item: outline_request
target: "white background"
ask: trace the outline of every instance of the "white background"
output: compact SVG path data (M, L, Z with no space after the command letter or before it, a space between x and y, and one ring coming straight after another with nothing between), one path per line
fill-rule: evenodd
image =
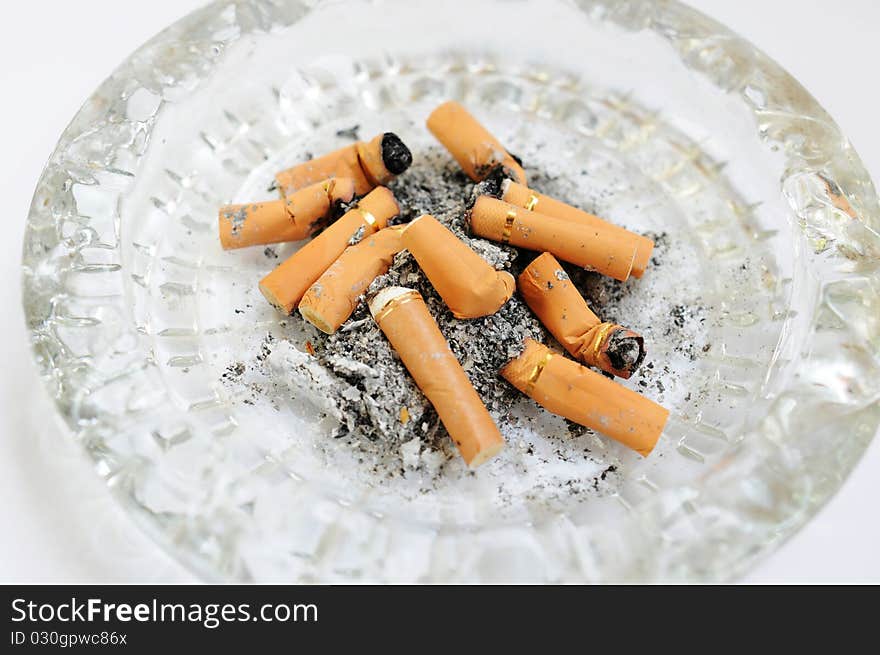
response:
M5 101L0 106L0 189L4 207L0 243L0 514L0 582L186 582L194 579L140 532L114 503L75 447L60 435L31 362L20 302L20 253L24 223L34 186L57 138L85 99L123 58L162 28L201 5L201 0L77 0L33 0L4 7L4 37L0 42L0 87ZM799 79L831 113L854 144L876 181L880 181L880 131L877 126L879 95L875 68L880 59L880 4L870 0L691 0L690 4L716 18L755 43ZM880 527L875 501L880 495L880 438L876 440L841 491L802 532L764 561L745 580L749 582L880 582Z

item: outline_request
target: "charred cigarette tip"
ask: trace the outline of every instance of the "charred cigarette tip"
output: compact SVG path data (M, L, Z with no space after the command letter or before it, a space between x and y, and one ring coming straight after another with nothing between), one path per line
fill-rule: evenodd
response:
M426 122L428 128L453 156L468 176L475 182L482 181L497 166L501 165L506 175L525 183L526 175L521 165L483 125L461 105L454 101L447 101L435 108L429 116Z
M549 411L604 434L645 456L652 451L665 427L669 414L668 410L634 391L616 383L552 351L545 346L527 338L523 353L501 369L500 374L518 389Z
M621 329L613 332L608 339L606 354L609 360L619 377L627 379L638 369L644 360L646 355L643 336L629 330Z
M499 165L494 167L484 180L475 185L468 205L468 209L472 208L478 197L485 195L500 199L503 197L504 190L509 183L511 179L503 166Z
M411 151L397 135L391 132L387 132L382 135L381 148L383 161L388 171L394 175L399 175L406 171L410 166L413 159Z

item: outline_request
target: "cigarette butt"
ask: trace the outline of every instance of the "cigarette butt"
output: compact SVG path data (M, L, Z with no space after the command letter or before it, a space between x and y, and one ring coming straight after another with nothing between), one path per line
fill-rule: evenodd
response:
M542 344L527 338L523 353L504 367L500 373L507 381L549 411L602 433L620 442L644 456L650 454L662 432L669 414L668 410L639 394L563 356L555 354Z
M428 310L420 294L414 290L398 287L389 287L379 292L370 302L370 312L419 387L432 404L468 466L473 470L494 456L505 446L501 434Z
M488 196L479 196L471 211L471 231L480 236L530 250L549 252L560 259L623 281L628 280L636 253L635 245L611 232L527 210Z
M306 292L299 304L299 311L305 319L327 334L332 334L349 318L356 307L358 297L363 294L375 278L387 272L393 262L394 256L403 249L400 226L380 230L353 246L349 246Z
M487 130L463 107L458 102L448 101L435 109L427 119L427 127L452 155L470 178L478 182L482 180L499 164L503 167L508 176L523 184L526 184L526 175L520 164L511 156L494 136Z
M275 177L280 193L285 197L302 188L328 178L348 177L354 180L356 195L362 195L367 193L375 186L367 178L360 165L357 148L359 144L355 143L317 158L302 163L289 169L277 173Z
M277 267L260 281L259 288L268 301L282 312L289 315L298 304L306 291L332 264L348 246L350 241L362 231L366 236L387 226L387 221L400 211L392 192L384 187L378 187L361 199L356 207L348 212Z
M414 257L430 281L456 318L464 319L485 316L495 313L509 300L515 289L515 281L508 272L497 271L431 215L425 214L409 223L403 233L403 245Z
M601 321L590 309L585 300L555 258L549 253L544 253L531 262L518 278L518 288L525 301L551 333L574 358L626 380L638 369L645 357L644 340L642 336L622 326Z
M532 211L581 224L590 229L606 230L620 239L635 246L636 252L631 274L640 279L650 261L654 245L653 240L608 222L594 215L531 189L510 179L505 179L501 185L501 199L509 203Z
M284 199L246 204L224 206L219 211L219 232L222 247L227 250L250 246L302 240L310 236L337 202L350 202L354 195L354 181L350 178L336 178L322 181L303 188Z
M408 168L412 160L412 156L409 150L395 134L389 132L378 136L368 142L357 142L312 160L305 162L276 174L276 182L282 194L287 195L296 190L323 179L337 177L349 177L354 180L356 196L364 195L377 186L385 184Z

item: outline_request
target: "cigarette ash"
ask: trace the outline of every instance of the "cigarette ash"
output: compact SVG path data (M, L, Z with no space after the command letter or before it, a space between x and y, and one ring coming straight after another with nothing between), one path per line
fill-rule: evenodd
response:
M231 222L231 232L233 236L239 234L245 223L247 218L248 205L243 205L234 211L223 211L223 218Z
M563 510L571 496L611 493L619 484L623 464L593 431L543 411L497 375L498 369L519 353L527 336L561 350L517 294L494 316L468 321L454 319L409 253L398 254L391 269L371 285L367 297L385 286L406 286L419 291L509 445L502 455L476 473L467 471L438 418L370 316L363 297L351 317L334 335L324 335L295 315L262 341L260 355L245 364L247 373L238 375L238 363L221 381L251 403L298 407L311 404L325 433L314 440L313 449L329 465L357 472L362 482L380 492L415 498L427 493L438 499L492 479L497 486L490 495L495 507L512 509L521 500L540 502L543 508ZM644 392L659 403L679 401L687 390L686 367L706 349L704 310L688 288L670 282L690 252L688 245L666 233L648 234L656 244L650 272L642 279L622 283L566 265L565 269L598 315L643 334L649 356L630 380L617 382ZM539 254L472 237L468 230L468 211L475 187L442 148L413 143L416 156L410 170L390 184L402 211L390 224L406 223L426 212L434 216L493 266L517 275ZM606 191L584 177L527 168L531 185L545 193L602 215ZM540 161L538 153L524 152L526 161ZM340 457L353 461L353 465L340 464Z
M359 134L360 130L360 125L356 124L348 128L340 129L336 131L336 136L342 138L351 139L349 140L357 142L360 138Z
M412 451L419 442L446 458L455 456L452 446L433 409L421 393L370 316L366 303L362 301L344 327L333 335L314 335L315 359L341 381L340 392L328 387L327 395L346 417L333 436L361 443L360 450L375 450L380 454L398 451L403 465L415 462ZM526 338L547 339L545 331L522 301L515 297L494 315L470 321L455 320L410 254L399 254L389 272L375 280L366 295L370 295L387 286L404 286L418 290L491 414L501 425L508 408L519 399L519 392L498 377L497 371L510 359L518 355ZM403 212L392 223L406 223L424 213L431 213L497 269L508 269L518 254L514 249L471 237L467 232L466 207L472 185L467 178L450 163L446 154L436 149L423 156L391 186ZM353 387L361 393L355 398L348 390ZM401 444L409 444L401 453Z
M365 226L363 225L358 228L358 229L350 238L347 245L352 246L357 245L363 238L365 234L366 230Z

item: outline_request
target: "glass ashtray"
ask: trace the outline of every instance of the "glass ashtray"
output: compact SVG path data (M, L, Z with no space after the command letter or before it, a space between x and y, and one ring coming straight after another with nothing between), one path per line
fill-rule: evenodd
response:
M155 540L205 579L270 582L595 582L733 580L800 527L837 491L880 424L880 245L878 196L857 155L830 117L798 83L757 49L706 16L675 2L596 0L342 1L229 0L211 4L168 28L130 56L85 104L64 133L36 188L24 244L24 299L35 359L69 433L87 451L107 485ZM300 320L279 315L258 295L257 282L297 244L223 252L216 236L217 207L226 203L264 199L273 173L303 159L388 130L398 133L414 152L413 170L444 154L423 125L430 110L448 98L462 102L563 199L658 240L657 253L643 279L595 290L604 311L645 335L650 359L626 384L669 408L672 416L653 454L645 459L602 437L550 419L530 431L515 420L534 406L511 406L505 453L476 471L411 441L404 466L329 435L328 420L287 375L309 335Z

